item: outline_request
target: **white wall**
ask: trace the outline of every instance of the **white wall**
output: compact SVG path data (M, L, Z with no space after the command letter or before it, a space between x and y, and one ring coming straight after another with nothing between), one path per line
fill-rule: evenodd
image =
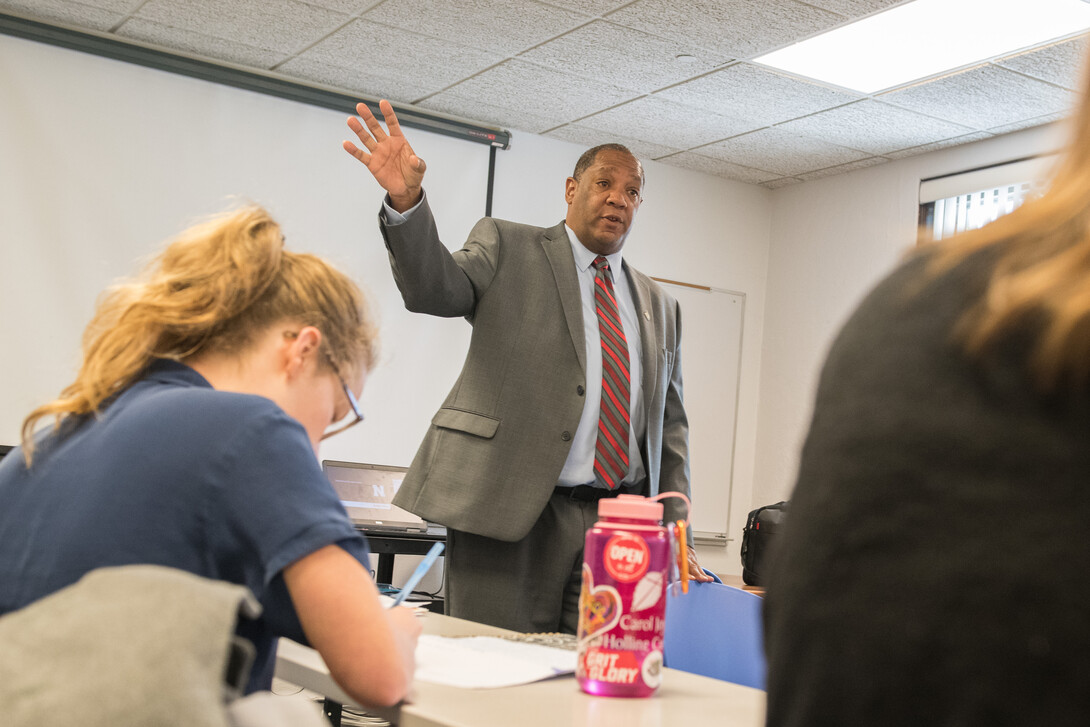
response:
M892 162L846 174L777 190L773 200L767 300L760 382L760 402L757 435L754 507L789 497L796 476L798 457L809 423L817 378L831 341L859 300L884 276L915 243L918 214L918 188L920 180L1057 150L1063 142L1063 126L1054 124Z

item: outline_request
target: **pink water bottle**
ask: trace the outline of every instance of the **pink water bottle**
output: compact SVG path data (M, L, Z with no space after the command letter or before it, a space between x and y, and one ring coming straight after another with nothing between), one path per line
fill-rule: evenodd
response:
M645 697L654 693L662 679L665 612L665 590L670 570L670 537L662 525L663 505L654 499L622 494L615 498L601 500L598 507L599 521L586 534L580 607L576 677L583 691L600 696Z

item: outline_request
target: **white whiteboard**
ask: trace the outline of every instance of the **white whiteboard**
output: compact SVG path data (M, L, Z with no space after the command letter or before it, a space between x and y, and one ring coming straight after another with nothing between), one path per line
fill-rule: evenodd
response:
M693 503L691 526L696 536L726 538L733 490L733 470L745 299L745 294L658 282L680 302L682 323L681 352L684 400L689 421L691 492Z

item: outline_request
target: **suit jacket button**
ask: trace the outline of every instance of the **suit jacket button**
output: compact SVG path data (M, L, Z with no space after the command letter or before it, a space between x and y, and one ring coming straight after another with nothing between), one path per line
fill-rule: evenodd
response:
M585 392L585 390L583 386L578 384L577 389L577 393L579 396L583 396Z
M571 435L568 431L564 431L561 436L562 440L564 441L568 441L571 439Z

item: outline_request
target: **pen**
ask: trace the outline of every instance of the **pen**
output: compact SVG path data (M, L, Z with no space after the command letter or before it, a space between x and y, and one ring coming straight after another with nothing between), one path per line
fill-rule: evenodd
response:
M430 569L446 546L441 542L436 542L415 569L400 591L395 597L391 607L395 607L402 604L418 583L422 578Z

